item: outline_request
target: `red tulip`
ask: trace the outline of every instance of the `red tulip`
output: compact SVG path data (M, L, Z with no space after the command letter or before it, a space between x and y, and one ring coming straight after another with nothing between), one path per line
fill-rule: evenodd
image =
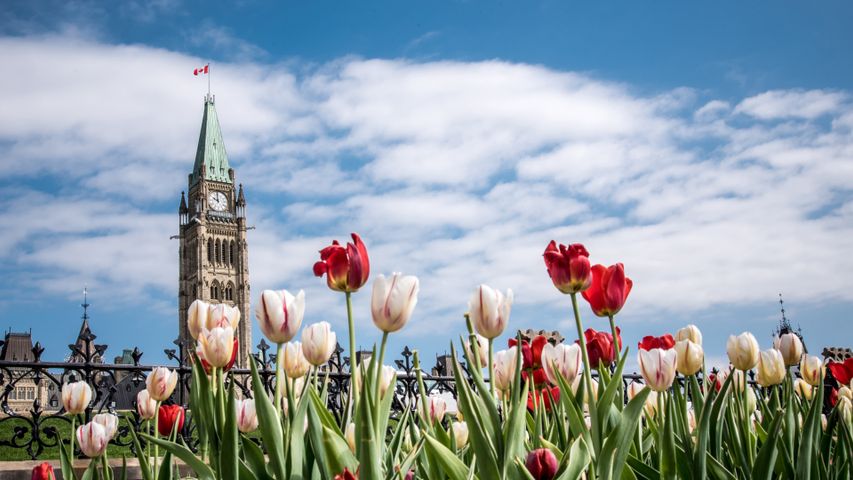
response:
M624 268L622 262L608 267L598 264L591 268L592 280L589 288L582 292L582 296L588 301L594 314L600 317L605 317L615 315L621 310L631 290L633 283L631 279L625 276Z
M836 381L843 386L850 386L851 380L853 380L853 357L847 359L843 362L829 361L828 367Z
M838 389L834 388L832 388L830 392L829 399L830 405L834 408L838 401Z
M335 476L333 480L358 480L358 470L354 473L349 470L349 469L345 467L345 470L341 473Z
M523 369L529 369L536 368L541 366L541 356L543 348L547 342L547 338L543 335L538 335L529 342L523 339L521 343L523 367ZM508 345L510 348L517 345L517 341L514 337L508 340Z
M356 233L352 233L353 242L347 244L345 249L336 239L331 245L324 248L320 251L320 261L315 263L313 269L315 276L320 277L325 274L327 278L327 284L330 289L343 292L355 292L366 283L369 275L369 260L366 248L360 237Z
M170 436L173 428L179 431L183 428L185 415L184 410L180 405L161 405L159 409L158 418L158 430L161 435L166 436Z
M224 368L223 366L223 371L227 372L232 368L235 363L237 356L239 348L239 343L237 338L235 336L234 340L231 358L228 363ZM206 374L211 376L212 367L208 361L204 357L202 348L197 348L196 353Z
M584 333L590 364L590 368L597 369L600 361L606 367L613 363L615 356L612 334L599 331L589 328ZM617 340L621 343L621 331L617 326Z
M592 277L588 252L582 244L574 244L567 246L562 244L558 245L552 240L547 247L543 255L548 273L555 287L563 293L570 294L583 291L590 287Z
M669 350L675 346L675 341L671 334L666 334L660 337L648 336L643 337L642 341L638 343L638 348L642 350L650 350L656 348L664 350Z
M553 452L546 448L540 448L529 453L526 460L526 466L532 477L537 480L550 480L554 478L558 469L558 462L556 457Z
M559 387L546 387L539 390L535 390L528 392L527 406L529 410L533 411L539 406L540 402L543 403L546 411L551 411L552 406L552 402L559 402L560 398L560 391Z
M31 480L56 480L54 470L51 464L47 462L43 462L43 463L33 468Z

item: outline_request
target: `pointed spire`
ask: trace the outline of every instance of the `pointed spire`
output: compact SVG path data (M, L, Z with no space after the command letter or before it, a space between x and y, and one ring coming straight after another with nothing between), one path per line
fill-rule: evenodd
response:
M194 185L203 177L204 179L226 183L233 183L229 174L230 168L220 127L215 107L215 98L211 95L206 95L205 100L204 111L193 172L190 185Z
M187 213L188 209L185 196L185 192L183 190L181 193L181 199L179 209L179 213Z
M237 205L244 206L246 204L243 187L242 183L240 184L239 185L239 190L237 202Z
M84 287L84 300L81 306L83 309L83 314L81 317L82 321L79 334L78 336L78 340L86 340L91 333L91 331L88 320L89 320L88 309L90 305L87 299L88 290L86 285Z

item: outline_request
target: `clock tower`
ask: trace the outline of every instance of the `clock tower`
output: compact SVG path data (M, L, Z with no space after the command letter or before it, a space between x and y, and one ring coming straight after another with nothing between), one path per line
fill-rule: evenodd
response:
M187 325L187 309L196 298L211 303L222 303L239 308L241 316L239 326L235 334L239 342L238 366L248 368L248 360L251 347L250 285L248 275L247 228L245 214L246 203L242 186L235 183L235 172L229 165L215 107L215 97L209 94L204 99L204 110L193 170L188 177L188 191L181 193L179 212L180 235L179 262L179 337L182 342L192 342Z

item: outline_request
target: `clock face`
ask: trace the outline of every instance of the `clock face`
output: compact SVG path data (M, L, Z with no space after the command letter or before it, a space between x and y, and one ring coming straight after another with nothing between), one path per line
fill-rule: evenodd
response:
M219 212L224 211L227 207L227 198L224 193L220 192L213 192L209 194L208 201L209 204L212 209Z

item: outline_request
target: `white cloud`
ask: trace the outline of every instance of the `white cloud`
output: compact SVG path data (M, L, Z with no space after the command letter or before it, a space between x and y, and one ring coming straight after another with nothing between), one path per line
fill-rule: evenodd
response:
M837 111L848 98L848 95L842 92L819 90L772 90L744 99L735 108L735 113L743 113L763 120L795 118L813 119Z

